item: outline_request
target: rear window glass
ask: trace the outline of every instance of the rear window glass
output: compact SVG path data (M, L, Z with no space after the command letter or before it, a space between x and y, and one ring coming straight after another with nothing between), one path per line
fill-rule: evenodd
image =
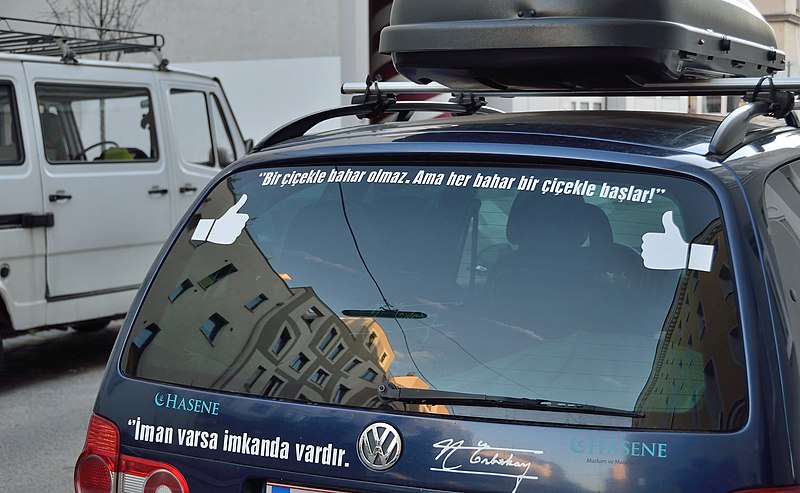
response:
M660 175L590 169L401 165L376 166L351 164L254 170L236 173L213 190L168 253L134 320L124 355L123 370L131 376L207 389L337 405L489 418L675 430L731 430L741 427L747 419L747 391L732 269L717 203L708 189L692 181ZM503 397L491 408L476 401L483 395ZM587 412L550 412L573 405Z

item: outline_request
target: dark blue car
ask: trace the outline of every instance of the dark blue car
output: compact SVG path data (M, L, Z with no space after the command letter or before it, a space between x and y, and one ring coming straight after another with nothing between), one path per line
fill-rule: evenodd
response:
M800 375L796 345L800 330L800 129L791 109L800 80L744 80L666 84L638 92L743 95L747 101L726 118L641 112L558 112L472 115L360 126L303 137L304 130L325 117L420 109L426 104L397 102L392 94L368 92L355 105L304 118L279 130L215 179L197 200L155 261L122 327L100 388L75 476L77 493L520 492L800 492ZM454 104L428 104L438 112L487 113L478 97L463 95Z
M568 491L684 491L723 492L797 484L800 461L800 378L794 337L800 338L800 163L800 131L796 127L750 125L745 141L722 157L707 153L718 119L648 113L562 112L464 117L426 122L361 127L293 141L255 153L230 168L208 189L163 250L122 329L98 396L85 449L75 469L78 491L162 492L407 491L555 492Z

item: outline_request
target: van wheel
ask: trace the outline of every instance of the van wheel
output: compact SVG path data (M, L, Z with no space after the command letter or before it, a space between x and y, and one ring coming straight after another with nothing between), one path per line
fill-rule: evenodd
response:
M75 331L83 333L95 332L101 330L107 326L108 326L109 322L108 320L97 320L70 325Z
M0 338L0 371L1 373L4 369L4 357L3 342L2 338Z

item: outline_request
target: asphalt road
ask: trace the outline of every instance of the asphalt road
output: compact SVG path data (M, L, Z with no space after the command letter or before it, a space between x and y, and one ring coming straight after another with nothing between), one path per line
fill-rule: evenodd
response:
M13 493L31 491L39 493L69 493L74 491L72 480L74 463L82 448L88 421L107 358L117 333L118 324L97 332L84 334L69 330L49 330L4 340L6 365L4 373L0 373L0 483L2 490Z

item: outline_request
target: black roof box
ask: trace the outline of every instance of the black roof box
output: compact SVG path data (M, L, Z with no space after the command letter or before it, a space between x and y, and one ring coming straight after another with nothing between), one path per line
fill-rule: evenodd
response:
M785 68L785 54L777 49L773 31L749 0L393 0L390 25L381 32L380 51L391 55L399 73L417 83L437 82L453 88L470 89L622 88L648 83L733 76L755 77L772 74Z

